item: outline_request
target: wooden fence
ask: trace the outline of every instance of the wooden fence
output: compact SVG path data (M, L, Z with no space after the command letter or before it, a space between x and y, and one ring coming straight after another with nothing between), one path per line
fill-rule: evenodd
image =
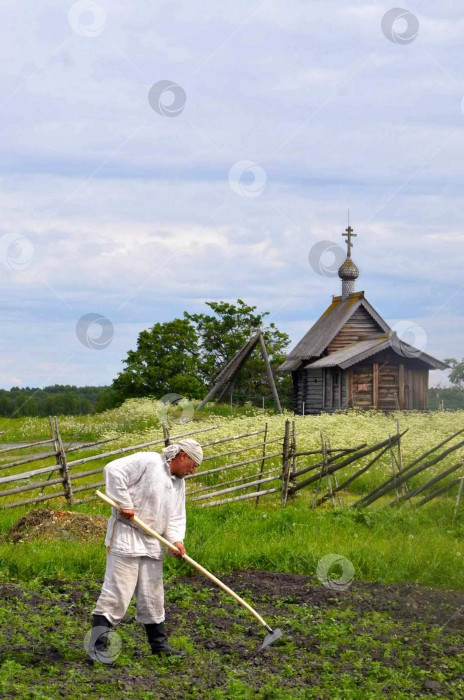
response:
M13 473L0 477L0 509L12 508L54 499L61 498L73 505L86 502L95 498L76 499L75 494L97 489L105 484L102 479L96 482L75 485L91 476L102 474L104 465L75 472L76 467L103 459L107 462L109 458L133 452L149 447L166 443L166 436L147 442L82 457L69 461L70 453L92 449L105 443L118 439L118 436L65 448L62 439L57 418L49 418L51 439L27 443L21 445L0 449L0 455L20 450L35 449L44 445L53 445L51 451L0 464L0 472L14 469ZM218 425L174 435L170 440L215 430ZM25 464L51 461L54 463L19 473L14 471ZM35 491L32 497L17 501L7 498L28 491ZM9 485L25 481L25 485L8 487ZM41 480L34 480L37 476Z
M409 481L463 447L464 439L453 445L448 444L464 433L464 428L404 466L401 441L407 430L401 431L398 421L396 433L373 445L363 443L353 447L332 447L329 437L320 432L320 450L298 450L295 421L286 420L281 435L270 435L268 423L260 430L204 441L202 445L205 456L200 471L186 477L189 502L201 507L210 507L251 499L257 504L263 496L279 493L282 507L303 488L312 487L311 508L315 508L329 501L333 507L342 507L341 494L346 494L352 483L383 458L389 457L392 474L378 486L350 505L355 508L366 507L391 493L395 496L387 505L391 506L408 500L411 505L420 506L456 486L458 491L456 510L460 501L464 479L464 461L462 457L426 482L411 489ZM0 461L7 459L0 467L0 502L0 510L57 499L73 505L85 503L94 499L94 494L81 498L85 493L104 486L102 475L104 465L109 459L153 446L164 446L177 439L220 429L217 425L172 435L167 426L163 426L162 437L143 443L95 453L95 449L119 437L115 437L64 447L57 417L49 417L50 439L0 448ZM33 450L34 454L15 459L14 452ZM41 463L38 467L22 471L16 471L34 463ZM69 458L77 450L85 455L75 459ZM17 495L26 493L28 498L16 500ZM343 470L350 466L343 479L339 480ZM38 448L47 450L37 455ZM454 474L454 479L445 480Z

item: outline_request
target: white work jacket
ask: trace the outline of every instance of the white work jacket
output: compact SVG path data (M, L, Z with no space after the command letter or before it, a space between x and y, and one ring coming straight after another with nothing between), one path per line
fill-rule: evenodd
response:
M104 471L107 495L119 504L121 508L135 510L135 515L161 535L171 542L184 541L186 525L185 500L185 485L184 480L171 475L168 464L165 457L155 452L139 452L132 455L114 460L105 466ZM108 523L105 545L115 554L130 556L147 556L157 559L163 559L163 549L160 542L142 531L122 516L114 509Z

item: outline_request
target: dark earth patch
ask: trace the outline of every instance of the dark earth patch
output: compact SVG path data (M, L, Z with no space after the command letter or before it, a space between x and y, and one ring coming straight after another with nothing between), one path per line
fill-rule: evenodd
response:
M307 576L257 571L240 571L222 579L238 593L249 590L255 598L260 595L276 597L280 599L288 598L288 603L322 606L344 607L348 604L362 612L372 611L389 613L395 618L412 622L421 621L431 624L445 625L449 632L454 631L459 632L463 630L464 614L464 591L445 591L409 583L383 585L374 583L355 582L342 594L314 584L314 580ZM196 574L188 579L195 586L201 588L208 587L216 591L215 585Z
M356 582L344 592L332 592L304 576L255 571L239 571L221 578L255 607L272 627L280 627L285 636L262 653L258 651L266 632L244 609L202 577L194 575L169 580L166 584L167 623L172 643L187 649L189 659L161 659L149 656L143 628L136 622L134 604L117 630L123 647L113 667L102 664L87 665L83 645L83 636L90 626L90 612L99 592L100 582L46 580L29 586L15 583L0 584L0 698L119 698L139 700L147 698L265 698L332 698L347 699L432 697L462 699L464 695L463 611L464 592L442 591L412 584L386 585Z

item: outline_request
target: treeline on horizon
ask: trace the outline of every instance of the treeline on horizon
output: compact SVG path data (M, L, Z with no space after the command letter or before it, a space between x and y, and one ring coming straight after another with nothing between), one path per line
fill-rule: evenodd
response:
M51 415L88 415L102 412L120 405L124 399L110 386L91 386L79 387L68 385L54 385L42 389L29 387L22 388L14 387L8 390L0 389L0 417L45 417ZM464 393L461 389L454 387L446 388L429 388L429 409L433 411L442 407L446 410L453 410L464 409ZM234 406L250 401L250 397L239 392L234 393ZM266 407L273 405L272 397L266 397ZM261 398L257 397L256 401L251 400L257 407L261 406ZM290 409L290 401L283 400L283 405Z
M44 417L52 415L85 415L98 413L116 406L121 402L112 388L108 386L90 386L80 387L68 385L54 385L43 388L23 387L14 387L8 390L0 388L0 417Z

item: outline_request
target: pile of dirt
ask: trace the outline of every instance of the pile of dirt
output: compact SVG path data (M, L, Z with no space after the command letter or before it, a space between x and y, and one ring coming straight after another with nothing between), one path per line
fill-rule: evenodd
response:
M59 510L39 509L30 512L15 523L3 537L3 541L16 543L31 540L39 540L46 541L55 540L78 541L102 541L106 533L107 519L102 516Z

